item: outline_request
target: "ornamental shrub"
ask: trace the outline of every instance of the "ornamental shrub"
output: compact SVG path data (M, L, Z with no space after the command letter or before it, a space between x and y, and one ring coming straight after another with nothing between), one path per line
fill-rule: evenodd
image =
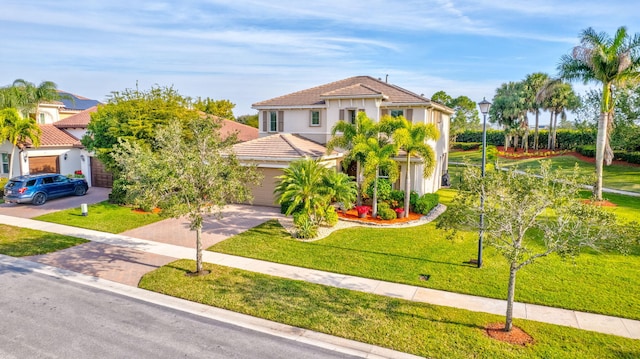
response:
M436 207L439 201L439 195L436 193L427 193L420 197L417 201L414 211L421 214L428 214L432 209Z
M582 155L589 157L595 157L596 155L596 146L594 145L580 145L582 146L577 146L575 147L575 151Z
M392 189L392 186L390 181L384 178L378 179L377 196L378 201L389 201ZM368 198L373 198L373 193L374 183L375 182L371 181L366 191Z
M378 214L382 220L389 220L394 219L397 217L396 212L392 209L390 207L388 203L384 202L380 202L379 204L378 202Z
M331 205L326 208L324 215L324 222L327 226L331 227L335 226L338 222L338 215L335 208L335 207L331 206Z
M294 216L294 224L296 232L295 235L296 238L305 239L309 239L317 237L318 233L318 226L314 222L309 216L308 214L302 213L295 213Z
M472 150L480 148L480 147L482 143L480 142L457 142L453 144L452 148L457 149L463 150L465 151Z

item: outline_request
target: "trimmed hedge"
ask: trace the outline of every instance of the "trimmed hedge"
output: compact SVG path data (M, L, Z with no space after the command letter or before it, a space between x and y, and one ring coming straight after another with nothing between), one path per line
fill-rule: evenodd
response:
M589 157L596 157L596 146L594 145L584 145L582 146L577 146L575 147L575 151L580 154Z
M452 148L466 151L470 150L479 149L482 143L480 142L457 142L452 145Z
M417 213L424 214L424 215L428 214L431 210L437 206L439 202L439 195L436 193L427 193L420 197L416 202L414 210Z
M576 130L558 129L556 135L556 149L561 150L571 150L577 146L586 145L593 145L596 140L597 132L593 130L587 129ZM471 143L475 142L482 143L482 130L467 130L460 134L456 137L458 143L462 142ZM505 135L503 130L498 130L492 129L487 131L487 142L489 145L500 146L504 146ZM549 132L548 130L539 130L539 148L547 148ZM528 142L529 148L533 148L534 140L534 130L529 130ZM523 141L521 137L519 142Z

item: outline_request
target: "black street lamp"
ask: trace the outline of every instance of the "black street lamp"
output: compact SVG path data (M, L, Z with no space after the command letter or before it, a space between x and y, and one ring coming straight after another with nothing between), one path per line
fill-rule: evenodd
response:
M486 158L486 148L487 144L486 137L486 117L492 104L484 98L478 105L483 116L483 130L482 151L481 174L483 180L485 176ZM482 263L482 252L484 232L484 205L485 197L484 182L482 189L480 199L480 225L478 247L478 252L477 267L481 269Z

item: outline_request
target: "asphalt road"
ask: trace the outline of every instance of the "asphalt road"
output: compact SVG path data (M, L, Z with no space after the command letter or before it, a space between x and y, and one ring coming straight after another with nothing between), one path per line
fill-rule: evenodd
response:
M288 358L349 358L353 357L293 341L276 337L133 299L109 292L28 271L0 265L0 358Z

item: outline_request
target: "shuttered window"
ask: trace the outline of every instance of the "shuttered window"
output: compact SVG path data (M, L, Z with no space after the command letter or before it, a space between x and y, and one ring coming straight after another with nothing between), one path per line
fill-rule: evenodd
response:
M270 111L269 114L269 132L277 132L278 119L277 118L277 112L275 111Z

